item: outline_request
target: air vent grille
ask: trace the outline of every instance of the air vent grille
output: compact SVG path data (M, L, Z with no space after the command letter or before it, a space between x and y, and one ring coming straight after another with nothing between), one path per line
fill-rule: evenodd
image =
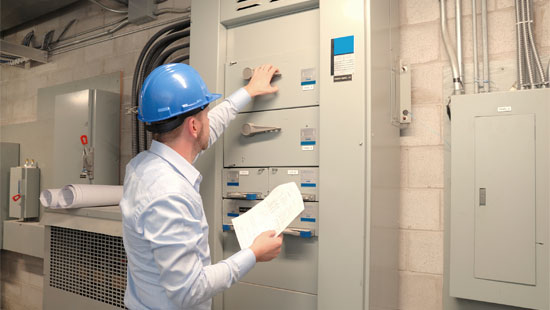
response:
M260 0L237 0L237 11L240 11L248 9L255 7L260 6Z
M50 286L56 288L86 297L117 307L124 309L124 297L126 282L126 258L122 238L113 236L52 226L50 238Z

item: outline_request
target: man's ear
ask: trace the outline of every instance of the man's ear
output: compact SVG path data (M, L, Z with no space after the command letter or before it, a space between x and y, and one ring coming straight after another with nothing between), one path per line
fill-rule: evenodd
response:
M198 120L193 116L190 116L186 118L187 124L186 128L191 136L197 138L200 130L200 128Z

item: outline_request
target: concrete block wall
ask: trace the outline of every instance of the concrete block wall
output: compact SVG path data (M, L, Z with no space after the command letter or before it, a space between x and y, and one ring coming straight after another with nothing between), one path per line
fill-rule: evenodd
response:
M412 75L412 123L410 128L402 131L401 188L402 197L400 223L401 238L399 263L401 282L399 306L402 310L443 310L443 210L444 180L444 151L451 146L443 138L443 125L446 118L445 105L452 89L447 58L441 41L439 23L439 0L401 0L400 5L402 59L409 65ZM161 27L157 27L51 57L51 62L28 69L0 66L0 126L34 121L37 117L37 89L108 73L123 71L123 109L129 107L132 76L139 53L148 38ZM42 289L42 260L2 250L0 257L2 263L1 288L1 309L40 309ZM490 56L495 90L508 90L515 79L515 25L513 0L488 0L490 33L489 40ZM73 18L79 19L66 36L121 18L116 14L108 12L88 2L82 2L68 13L21 30L3 38L11 42L20 42L32 28L39 37L47 31L56 28L56 35ZM550 56L550 0L535 0L535 33L539 51L546 64ZM464 47L467 90L471 89L471 65L472 61L471 34L471 2L465 0L463 5L464 21ZM124 114L122 125L122 147L121 162L123 168L131 156L130 118ZM159 7L186 7L190 1L169 0ZM453 29L454 20L453 1L448 1L449 29ZM129 26L118 32L124 33L142 26ZM176 18L172 13L160 16L162 20Z
M444 138L444 124L447 120L446 107L448 97L452 92L450 68L441 37L438 0L401 0L400 4L401 34L401 57L410 66L412 77L412 125L401 133L402 151L401 170L400 259L400 310L436 310L447 309L443 290L444 240L444 192L450 189L444 187L444 152L449 150L451 146ZM491 70L491 90L496 91L510 90L516 80L515 27L514 0L488 0L489 50ZM550 0L534 0L535 39L546 69L550 56ZM463 4L463 49L465 64L465 80L467 93L472 93L472 64L473 60L472 35L472 1L466 0ZM448 27L454 43L454 1L447 0Z

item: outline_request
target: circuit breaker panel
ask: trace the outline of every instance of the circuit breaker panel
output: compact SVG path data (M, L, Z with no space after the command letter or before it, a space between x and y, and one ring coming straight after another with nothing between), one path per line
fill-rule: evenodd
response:
M549 296L548 215L549 199L548 195L549 169L549 133L550 89L495 93L479 95L455 96L452 101L452 163L450 289L451 296L533 309L549 309Z
M223 254L225 259L241 249L232 228L231 220L249 210L262 200L278 185L289 182L295 182L302 193L305 209L289 226L284 233L285 242L278 258L268 264L259 264L237 284L224 293L224 309L264 309L268 304L265 300L278 299L272 306L281 309L294 307L299 304L304 309L316 309L318 245L319 231L318 227L319 189L318 174L319 168L319 85L317 79L319 59L319 32L318 28L319 18L318 9L306 11L260 21L229 29L227 35L227 57L225 67L225 93L229 94L247 84L254 69L265 63L275 64L280 69L271 82L280 88L277 94L258 97L239 114L224 134L222 183L223 236ZM292 25L300 25L300 32L292 31ZM295 45L288 42L300 42Z

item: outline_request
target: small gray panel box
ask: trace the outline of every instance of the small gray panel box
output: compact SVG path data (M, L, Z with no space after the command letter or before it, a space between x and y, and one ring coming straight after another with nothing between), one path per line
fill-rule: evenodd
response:
M264 199L268 194L268 168L229 168L223 170L222 176L223 198L247 199L249 200Z
M288 229L294 229L303 230L310 233L312 234L306 233L302 235L304 239L319 235L318 225L319 221L318 215L319 203L317 202L304 202L304 209L299 216L298 216L289 224ZM230 226L232 225L232 219L233 219L244 213L262 201L256 200L223 199L222 206L222 219L224 231L230 230Z
M300 190L304 201L319 201L319 189L318 174L319 168L313 167L281 167L279 168L270 168L269 177L269 191L271 191L280 184L291 182L295 182Z
M318 132L319 114L319 107L300 108L239 114L225 133L224 140L224 167L253 167L318 166L319 160L318 156L319 138ZM246 136L240 132L245 124L251 124L262 126L275 127L280 129Z
M229 94L244 86L248 83L253 69L265 63L273 63L279 68L280 74L276 74L272 80L272 84L279 87L279 91L275 94L260 96L254 98L252 103L246 106L242 111L260 111L305 106L319 105L318 64L319 60L317 51L311 48L310 49L298 50L279 55L273 55L249 59L232 61L226 65L226 82L225 89Z
M532 309L549 309L549 288L550 262L548 249L549 235L549 200L548 191L550 171L549 161L550 119L550 89L456 96L452 98L452 126L450 234L450 296Z
M243 282L312 294L317 294L318 242L318 237L302 237L285 234L281 252L278 257L268 264L258 264L241 280ZM318 226L318 203L314 202L305 202L305 209L289 226L289 228L306 229L317 232ZM257 201L241 201L229 199L224 199L223 203L224 217L224 222L230 220L235 214L231 216L227 216L230 212L245 211L260 202ZM224 232L223 243L224 258L227 258L240 250L237 238L233 231Z
M21 219L36 218L40 216L39 202L40 186L40 170L36 167L12 167L10 170L9 216L15 218Z

